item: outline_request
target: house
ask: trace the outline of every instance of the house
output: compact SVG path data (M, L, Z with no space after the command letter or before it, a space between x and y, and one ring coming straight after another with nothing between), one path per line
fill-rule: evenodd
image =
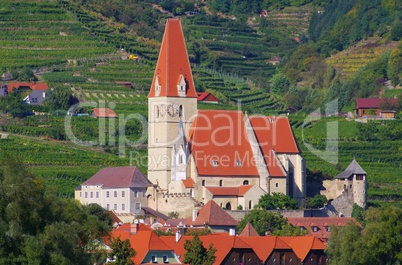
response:
M273 56L269 61L269 65L270 64L274 66L281 63L283 61L281 57L277 56Z
M219 102L218 98L213 95L212 93L208 92L197 92L197 100L198 102L211 103L219 103Z
M97 118L117 118L118 116L115 112L115 111L109 108L94 108L92 112L91 116Z
M8 93L7 89L7 85L0 85L0 96L6 96Z
M144 214L141 208L147 206L146 190L151 184L147 178L142 174L138 168L134 167L108 167L100 170L93 176L79 186L75 191L75 199L79 200L82 204L87 204L96 203L108 210L113 210L117 213L123 213Z
M398 100L394 98L384 99L386 98L356 98L356 113L358 117L370 116L374 115L383 118L395 118L395 111L398 107Z
M288 119L284 117L250 116L239 110L197 110L198 96L194 83L183 34L179 19L168 19L148 98L148 178L155 185L149 189L150 196L149 207L166 212L180 210L183 215L191 215L194 203L207 203L211 198L228 209L233 209L240 205L245 208L251 208L256 203L252 193L240 192L239 187L244 185L257 186L253 190L256 194L280 192L301 201L305 196L305 164L296 142Z
M321 241L314 236L284 236L279 238L286 243L291 248L303 265L316 265L320 264L324 265L327 264L328 258L324 251L327 247Z
M171 247L170 247L155 234L150 228L145 225L136 222L132 224L124 224L115 230L111 231L111 239L119 238L123 241L128 239L132 248L136 251L136 255L131 258L133 264L182 264L177 256ZM110 244L110 240L106 239L104 240Z
M298 227L302 230L306 230L309 235L314 236L319 239L324 243L328 242L329 236L330 238L331 228L334 226L338 227L343 226L350 222L353 222L360 226L361 226L359 222L353 217L287 217L288 222L294 226Z
M28 82L11 82L7 85L6 89L8 90L0 94L6 95L6 94L10 93L15 89L24 94L23 102L30 105L39 105L43 103L46 97L48 86L46 83Z

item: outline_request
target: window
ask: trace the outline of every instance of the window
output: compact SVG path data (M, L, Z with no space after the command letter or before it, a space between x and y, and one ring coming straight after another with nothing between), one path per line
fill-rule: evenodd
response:
M179 155L179 164L182 164L183 163L183 159L182 155Z
M141 203L135 203L135 210L140 210L141 208Z
M99 198L99 192L96 192L96 198Z
M156 255L152 255L151 258L152 263L157 263L157 256Z
M242 166L242 164L240 160L236 160L236 166Z
M35 103L39 102L38 101L37 98L32 98L32 102Z
M252 209L252 201L250 199L249 204L249 209Z
M125 197L125 191L122 191L121 194L122 197Z
M218 165L218 161L216 160L211 160L211 162L212 166L217 167Z
M110 210L110 205L108 203L106 206L107 211L108 210Z
M279 187L279 183L276 183L275 186L278 187Z
M109 191L106 191L106 196L108 199L109 195Z
M88 196L87 192L83 193L85 194L85 198L89 197Z
M137 198L138 198L138 191L134 191L134 197Z
M117 204L114 204L114 209L116 212L117 208Z
M90 192L90 198L93 198L93 192Z
M117 191L114 191L114 197L117 197Z
M249 185L249 181L248 180L244 180L243 183L243 185Z
M163 262L165 263L169 263L169 260L167 255L163 255Z
M330 232L331 231L331 227L329 226L327 226L326 229L327 232Z
M360 174L358 175L356 175L356 180L364 180L364 175Z
M80 197L82 197L82 192L80 192Z
M125 209L125 204L122 204L122 211L126 210Z
M223 184L223 180L220 180L219 182L219 186L222 186Z
M202 180L202 186L205 186L205 180Z
M318 227L317 226L313 226L313 232L317 232L318 231Z

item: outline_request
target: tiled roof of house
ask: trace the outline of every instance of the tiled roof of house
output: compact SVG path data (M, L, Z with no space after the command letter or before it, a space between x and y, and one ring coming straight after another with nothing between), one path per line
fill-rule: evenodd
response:
M145 188L153 184L142 174L138 168L134 167L110 167L108 168L104 168L100 170L93 176L89 179L80 185L100 185L106 188L131 188L129 187Z
M300 153L288 119L285 117L252 116L251 116L250 118L250 122L261 150L270 175L272 177L285 177L286 173L281 164L276 154L285 153L297 154Z
M115 112L115 111L109 108L94 108L93 110L93 114L98 118L117 118L118 116Z
M198 175L205 176L211 175L214 176L241 176L258 177L258 173L255 160L246 132L243 113L240 111L232 111L200 110L197 116L193 122L189 134L189 139L190 149L196 165Z
M141 208L144 212L146 214L150 214L165 221L169 219L170 218L166 215L149 207L141 207Z
M284 236L280 238L282 240L293 249L294 252L301 261L304 261L306 257L311 250L322 250L326 249L326 248L325 244L314 236Z
M312 235L324 242L326 242L330 235L330 231L326 230L332 225L337 226L344 226L349 222L353 222L360 226L356 219L351 217L350 218L346 217L288 217L287 219L289 223L295 226L299 227L303 227L308 231L308 235ZM313 230L314 225L317 227L317 231L315 233Z
M384 102L385 100L389 102L387 103L393 105L397 104L396 105L398 104L398 100L393 98L388 99L378 98L356 98L356 109L374 109L379 108L380 104Z
M212 195L217 196L236 196L241 197L253 186L251 185L241 185L243 186L233 187L205 187Z
M166 22L166 26L154 75L152 83L148 97L157 97L155 85L157 78L160 86L161 86L159 96L179 97L177 85L180 75L183 75L186 81L187 88L186 97L196 98L197 96L194 83L184 38L182 30L180 19L168 19Z
M345 170L336 176L336 178L349 178L351 175L356 174L366 174L366 173L357 162L354 158L353 160Z
M240 238L247 244L252 247L257 256L263 261L267 260L267 259L271 254L274 249L291 249L290 246L289 246L277 237L275 236L244 236Z
M197 92L197 101L202 101L217 102L219 101L218 98L215 97L212 93L208 92Z
M164 243L153 231L143 224L139 224L138 230L135 235L130 233L130 228L131 224L125 224L117 229L111 232L111 237L116 238L120 237L121 240L129 239L132 248L136 251L136 255L131 260L136 264L142 264L142 262L150 250L161 251L172 251L174 250Z
M203 225L214 226L235 226L239 223L212 200L211 200L207 203L199 210L198 215L195 221L193 222L188 222L192 225L197 226Z
M9 82L7 88L9 93L11 93L14 88L19 89L17 88L24 87L28 87L33 90L46 90L48 89L48 85L46 83L28 82Z
M240 236L259 236L258 232L255 229L251 224L252 223L247 223L245 227L244 227L242 231L239 235Z
M193 188L194 186L194 180L192 178L188 178L183 180L182 181L185 188Z

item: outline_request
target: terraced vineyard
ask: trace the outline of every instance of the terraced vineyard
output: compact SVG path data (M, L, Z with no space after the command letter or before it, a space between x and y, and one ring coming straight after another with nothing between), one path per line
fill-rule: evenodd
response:
M334 67L338 71L339 71L344 78L352 78L357 71L361 68L381 57L382 54L393 49L397 47L397 42L392 42L388 44L383 44L379 43L380 39L376 38L369 38L368 40L362 42L357 45L346 50L331 56L330 58L326 59L326 63Z
M368 183L368 199L370 204L383 204L392 203L402 207L402 148L402 140L397 140L375 141L371 142L358 140L358 133L357 122L333 118L325 118L318 122L313 123L303 129L303 139L302 132L303 117L290 116L292 125L308 169L312 172L320 173L330 178L334 177L347 167L354 157L367 173ZM327 122L334 122L338 122L339 134L338 150L339 152L338 157L339 161L337 166L325 161L311 152L303 143L303 140L312 145L318 150L324 151L326 147L326 129Z

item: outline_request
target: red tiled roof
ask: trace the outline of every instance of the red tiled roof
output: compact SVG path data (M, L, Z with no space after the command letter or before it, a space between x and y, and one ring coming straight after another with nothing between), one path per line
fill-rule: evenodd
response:
M189 223L195 226L203 225L216 226L237 226L238 222L220 207L212 200L211 200L207 203L199 210L198 215L195 221Z
M104 168L99 171L93 176L89 179L81 184L81 186L90 185L102 185L103 187L122 188L137 187L141 187L145 188L153 184L142 174L138 168L134 167L110 167L108 168Z
M247 176L258 177L258 173L255 160L246 132L243 113L240 111L226 111L200 110L190 129L189 138L190 149L196 165L198 175L205 176ZM216 166L212 163L216 161Z
M386 101L391 105L396 105L398 104L398 100L393 98L388 99L378 98L356 98L356 109L374 109L379 108L380 104L385 101Z
M193 188L194 186L194 182L192 178L188 178L183 180L182 179L183 184L185 187L186 188Z
M136 234L130 234L130 224L125 224L117 229L111 232L111 238L115 238L120 237L121 240L129 239L131 246L137 253L131 260L136 264L142 264L142 262L146 256L149 250L162 251L173 251L173 249L166 244L149 228L142 224L139 225L139 228Z
M194 83L184 38L182 30L180 19L167 19L166 26L153 79L148 97L155 97L156 95L155 83L157 78L161 89L158 96L179 97L177 86L178 79L182 74L187 82L187 88L186 97L196 98L197 96Z
M299 149L295 140L289 121L286 117L250 116L250 122L253 128L256 138L264 157L265 162L268 168L268 171L271 177L285 177L286 174L280 162L275 153L287 153L296 154L300 153Z
M118 116L112 109L106 108L94 108L93 111L94 115L99 118L117 118Z
M14 88L19 89L17 88L24 87L28 87L33 90L46 90L48 89L48 85L45 83L27 82L10 82L7 87L8 92L11 93Z
M244 196L244 194L253 186L251 185L241 185L243 186L235 187L205 187L212 195L217 196Z
M308 235L313 235L325 242L326 242L330 235L330 233L326 228L332 225L337 226L342 226L346 225L350 221L354 222L361 227L355 218L349 217L288 217L287 219L289 223L295 226L307 228ZM319 229L315 233L312 228L314 225Z
M255 229L251 224L252 223L247 223L245 227L244 227L242 231L239 235L240 236L259 236L258 232Z
M285 236L281 237L281 241L282 240L293 249L294 252L301 261L304 261L306 257L311 250L322 250L326 249L326 247L324 243L319 240L314 236Z
M208 92L197 92L197 97L198 95L197 101L204 101L213 102L217 102L219 101L218 98L215 97L212 93Z

